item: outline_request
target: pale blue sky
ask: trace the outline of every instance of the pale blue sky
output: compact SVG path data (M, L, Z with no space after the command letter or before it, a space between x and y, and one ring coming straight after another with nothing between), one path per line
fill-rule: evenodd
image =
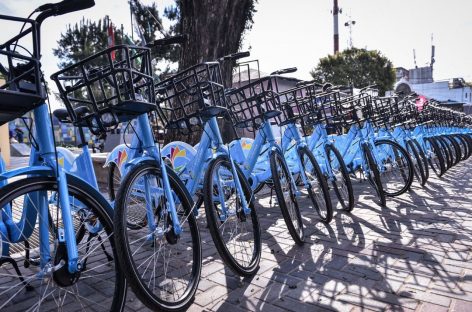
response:
M413 67L413 49L416 49L417 63L419 67L430 63L431 34L434 34L434 43L436 47L436 61L434 69L434 78L438 80L464 76L468 81L472 81L472 0L339 0L339 6L344 10L339 19L340 39L340 49L347 48L349 36L348 28L343 26L349 15L357 22L353 29L353 46L379 50L393 61L394 66ZM259 0L252 30L245 35L244 49L251 47L251 56L259 59L263 71L269 72L280 68L296 66L300 70L292 76L304 79L309 79L309 72L317 63L319 58L331 53L333 49L332 0ZM109 14L115 24L123 24L129 33L130 26L128 5L126 0L96 0L96 6L88 10L52 18L46 22L43 28L43 66L48 78L57 68L57 61L52 54L52 50L67 24L77 22L83 17L97 19ZM1 0L0 5L0 13L26 17L34 8L47 2L43 0ZM173 0L156 1L161 11ZM0 40L13 34L3 30L0 34ZM147 4L152 0L142 0Z

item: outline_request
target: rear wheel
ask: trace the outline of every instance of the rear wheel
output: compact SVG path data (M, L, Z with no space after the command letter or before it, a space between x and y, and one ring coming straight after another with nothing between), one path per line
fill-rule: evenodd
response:
M261 254L261 246L260 227L253 199L253 195L246 179L240 169L236 165L237 176L243 190L243 194L238 194L235 177L234 178L231 162L227 156L219 156L211 161L208 167L205 175L203 192L206 216L209 229L216 247L223 261L236 273L243 276L250 276L256 273L259 265ZM251 211L246 215L243 209L242 203L242 199L246 201L248 207Z
M272 175L272 179L277 198L278 203L290 234L297 245L303 245L304 241L304 233L303 224L296 195L296 191L293 186L291 174L284 158L277 148L276 150L270 153L270 166Z

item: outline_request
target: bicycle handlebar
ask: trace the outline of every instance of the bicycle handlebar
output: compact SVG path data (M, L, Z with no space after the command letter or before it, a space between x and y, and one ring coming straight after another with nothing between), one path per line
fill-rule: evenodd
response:
M271 75L279 75L289 73L296 72L297 70L297 68L295 67L290 67L292 68L288 68L275 71L270 74Z
M368 85L368 86L361 88L359 92L361 92L371 89L377 88L377 85L375 84L371 84L373 85Z
M151 47L160 46L165 46L173 44L183 44L188 38L188 36L184 34L180 34L182 35L178 35L170 37L159 39L156 40L151 43L147 44L146 47L151 48Z
M40 12L44 12L49 11L48 13L55 16L69 13L89 8L95 5L95 0L64 0L57 3L53 3L45 4L37 8L36 11Z
M235 60L251 56L249 51L244 51L246 52L238 52L224 56L219 59L220 62L223 61Z
M296 87L298 87L308 85L314 85L318 87L323 87L323 84L321 84L315 80L312 80L308 81L301 81L296 83Z

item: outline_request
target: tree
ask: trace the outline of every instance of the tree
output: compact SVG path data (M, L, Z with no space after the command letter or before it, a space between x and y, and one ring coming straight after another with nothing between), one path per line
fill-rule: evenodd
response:
M107 48L108 46L108 34L107 30L108 22L105 17L97 22L83 19L80 23L77 23L73 26L69 24L65 33L61 34L61 38L57 43L57 48L53 50L53 54L59 58L59 67L62 68L72 65L86 58ZM118 45L123 43L123 35L120 29L115 29L115 44Z
M237 52L241 46L244 32L251 29L257 0L202 0L198 1L188 0L176 0L176 6L166 9L165 13L168 18L176 20L176 24L172 30L177 33L184 34L188 36L187 42L183 45L183 49L179 61L179 69L181 70L202 62L209 61L214 61L220 57ZM226 87L230 87L232 82L232 70L235 65L227 62L222 65L223 79ZM184 138L174 133L167 137L167 140L185 140L191 144L196 143L201 133L194 133L189 137ZM225 140L230 140L232 131L226 122L223 129L223 136Z
M66 32L61 34L61 37L57 43L58 48L53 50L53 54L59 58L59 67L64 68L105 49L108 48L108 26L109 21L106 17L98 21L84 20L73 26L69 24ZM155 40L159 31L163 31L162 24L156 4L146 5L141 4L138 0L130 0L130 6L132 11L135 16L135 25L142 37L137 34L134 38L134 42L129 41L129 36L123 34L120 28L113 24L115 40L115 45L124 44L133 44L140 45L143 38L147 44ZM156 58L156 63L162 60L167 60L170 62L178 62L179 54L176 47L163 47L165 48L154 49L153 54ZM169 66L163 70L155 66L157 73L166 75L170 70Z
M332 83L336 85L351 85L357 88L361 88L369 85L376 84L382 96L386 91L392 89L395 82L395 73L394 68L390 60L384 56L379 51L373 50L351 48L339 53L325 57L320 59L319 63L315 69L310 73L315 80Z

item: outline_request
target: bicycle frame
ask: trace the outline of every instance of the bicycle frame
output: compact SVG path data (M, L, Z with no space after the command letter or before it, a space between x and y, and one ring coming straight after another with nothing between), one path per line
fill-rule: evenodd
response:
M10 178L22 175L47 175L56 177L58 185L58 197L63 220L63 228L58 229L58 241L66 244L68 257L68 268L70 273L75 273L81 270L81 265L78 261L78 253L77 246L75 242L75 234L72 220L71 209L67 184L66 171L56 161L56 154L51 122L47 104L44 103L33 110L33 114L36 121L35 125L36 141L39 150L31 154L29 167L21 168L4 172L0 176L0 181L4 184ZM48 271L47 266L51 261L49 241L49 226L47 220L49 220L48 201L47 195L42 192L38 192L34 200L34 204L39 205L39 210L32 208L32 200L28 200L25 204L23 212L20 220L15 223L12 220L12 214L11 207L6 207L2 212L2 218L0 221L9 231L7 236L12 244L23 241L32 234L38 217L39 217L39 234L41 243L39 247L40 251L40 265L42 269ZM4 255L9 250L1 250ZM7 223L2 221L7 219Z
M208 164L208 160L223 155L228 155L229 159L230 159L235 186L239 194L244 194L242 188L241 183L237 175L235 167L235 163L227 147L224 145L218 125L216 117L210 117L204 124L202 136L198 145L196 154L193 162L188 162L182 172L187 178L185 182L187 189L192 197L194 196L199 188L201 188L201 181ZM225 221L228 211L227 211L224 198L222 198L224 192L219 192L222 209L221 221ZM247 201L241 198L244 213L248 215L252 212L248 205ZM195 208L194 213L198 215L197 209ZM211 152L213 147L216 152Z

